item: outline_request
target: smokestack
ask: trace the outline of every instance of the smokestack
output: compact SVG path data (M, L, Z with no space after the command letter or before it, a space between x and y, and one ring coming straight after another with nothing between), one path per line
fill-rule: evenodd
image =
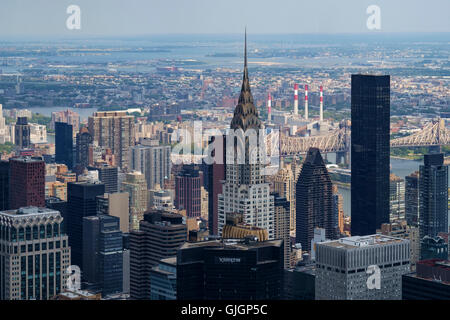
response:
M294 114L297 115L298 115L298 84L294 84Z
M267 119L270 124L271 121L271 100L272 102L271 96L269 91L268 96L267 104L268 112L268 119Z
M308 112L308 85L305 85L305 106L304 104L305 110L305 120L308 120L309 119Z
M323 86L320 86L320 116L319 121L322 122L323 120Z

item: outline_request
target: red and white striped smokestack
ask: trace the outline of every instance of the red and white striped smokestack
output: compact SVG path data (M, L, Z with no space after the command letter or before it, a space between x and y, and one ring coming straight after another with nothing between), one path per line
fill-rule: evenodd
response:
M269 91L268 96L267 104L268 112L268 122L272 121L271 120L271 105L272 99Z
M319 120L322 121L323 121L323 86L320 86L320 115Z
M308 112L308 85L305 85L305 106L304 104L305 110L305 120L308 120L309 119Z
M298 84L294 84L294 114L297 115L298 115Z

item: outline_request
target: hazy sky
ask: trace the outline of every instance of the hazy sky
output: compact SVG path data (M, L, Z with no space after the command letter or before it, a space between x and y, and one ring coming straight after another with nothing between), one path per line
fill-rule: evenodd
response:
M94 35L114 36L171 33L242 33L246 24L250 33L349 33L372 32L450 32L450 0L272 0L37 0L0 0L0 36L5 36ZM367 17L366 8L373 3L381 8L381 31L369 31L366 26ZM81 30L67 30L66 23L68 16L66 9L70 4L77 4L81 9Z

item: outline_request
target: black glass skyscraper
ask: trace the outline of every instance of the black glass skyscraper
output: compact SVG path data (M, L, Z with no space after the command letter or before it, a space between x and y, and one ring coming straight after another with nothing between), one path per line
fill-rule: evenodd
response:
M390 142L390 75L379 76L358 74L351 77L351 119L352 125L351 138L351 236L375 234L383 223L389 223L389 206Z
M448 193L448 167L444 163L444 155L441 153L437 154L430 154L424 155L424 165L420 165L419 182L419 225L420 239L422 240L425 236L436 237L439 232L447 232L448 228L448 211L447 207Z
M123 288L123 244L122 233L120 230L120 218L112 216L99 214L101 215L83 217L83 274L86 280L94 285L93 287L102 292L102 296L122 292Z
M326 231L326 237L332 239L336 239L336 229L334 225L333 213L332 184L331 179L319 150L316 148L310 148L303 164L302 169L296 184L296 242L301 244L303 250L311 250L311 241L314 236L314 228L324 228Z
M60 122L55 122L55 163L61 163L67 165L68 169L73 169L73 132L72 125L66 123Z
M83 217L96 215L97 211L97 205L96 196L104 194L105 187L104 184L95 184L83 182L69 182L67 189L67 219L68 217L67 225L67 229L69 237L69 243L72 248L72 264L83 268L83 256L82 252L83 244Z

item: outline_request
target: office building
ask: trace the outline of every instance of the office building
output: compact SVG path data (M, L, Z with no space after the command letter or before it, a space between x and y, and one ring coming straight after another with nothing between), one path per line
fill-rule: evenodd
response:
M83 276L85 281L89 283L104 296L122 292L123 288L123 244L122 233L120 230L120 219L116 217L108 215L97 215L83 218Z
M1 160L0 161L0 211L8 210L10 209L9 192L10 168L9 161Z
M406 220L399 220L395 222L387 224L382 224L381 229L376 232L391 237L405 239L409 240L410 244L410 254L411 268L414 269L417 261L419 261L420 257L421 243L419 235L419 231L418 227L411 226L407 224Z
M417 171L405 177L405 217L408 224L409 225L418 227L419 222L419 172Z
M296 223L295 189L296 189L295 179L294 175L292 171L291 165L284 165L273 178L272 182L272 186L273 192L277 193L280 197L284 197L289 202L290 206L290 231L295 231Z
M139 229L139 223L143 218L144 213L147 209L148 203L148 195L147 184L144 175L139 172L135 171L126 174L125 179L121 184L121 192L126 192L129 196L129 206L131 223L130 226L131 229L135 230Z
M421 239L420 260L440 259L443 260L448 259L448 245L442 237L438 236L434 237L426 236Z
M284 267L285 269L289 268L290 264L290 254L291 248L290 241L290 226L291 206L289 201L287 201L285 197L282 197L277 194L274 194L274 207L275 211L274 220L274 238L283 240L283 247Z
M10 172L10 182L9 186L10 200L10 209L17 209L30 206L43 207L45 206L45 164L41 157L30 157L26 156L24 157L12 158L9 160Z
M15 141L15 145L21 149L26 149L31 147L31 128L27 117L18 117L15 126L14 133Z
M176 209L182 210L186 210L186 216L190 218L193 217L201 217L201 198L202 176L200 175L199 168L194 166L184 166L182 171L175 177L175 199L174 204Z
M444 155L440 153L438 154L428 154L424 155L424 165L420 165L419 174L419 226L421 240L426 236L432 237L436 237L439 232L447 232L448 228L448 166L444 165Z
M55 122L55 162L65 164L70 171L73 167L73 162L74 158L73 149L73 130L72 125L62 122Z
M308 251L312 248L310 244L314 233L314 227L325 228L328 239L335 239L337 236L337 231L333 217L333 211L332 184L331 179L319 150L316 148L310 148L303 164L301 172L297 181L296 188L296 243L301 243L303 250Z
M32 207L26 207L16 210L0 211L0 230L1 234L0 247L0 300L47 300L64 291L66 287L68 275L65 270L71 265L70 254L70 249L67 236L61 229L62 218L59 212L51 209Z
M402 282L402 296L403 300L450 300L450 261L446 259L442 260L438 259L434 259L430 260L425 260L417 263L417 269L416 273L403 275Z
M65 234L67 234L66 221L67 223L67 201L65 201L59 198L55 197L46 197L45 202L45 207L60 212L60 214L63 219L63 220L60 224L61 231Z
M373 234L380 228L382 223L389 223L389 201L390 147L390 76L360 75L352 75L351 82L351 199L351 235L356 236L361 236Z
M177 284L176 275L176 270L177 266L176 257L165 258L161 260L158 264L151 269L150 274L150 300L176 300L177 296L176 291Z
M214 157L214 162L208 166L208 172L207 176L208 180L207 186L208 196L208 230L211 235L218 235L218 197L222 192L222 183L225 179L225 171L226 167L225 162L225 142L224 136L216 136L210 138L210 144L214 144L215 147L211 154L212 157Z
M148 189L153 189L158 184L163 188L165 180L169 179L171 170L171 146L165 146L141 144L130 148L130 170L139 171L143 173L147 182Z
M314 263L301 263L293 269L284 270L284 300L315 300L315 267Z
M106 193L102 195L97 196L97 214L109 215L116 217L120 219L120 230L124 233L128 233L130 228L130 223L129 200L129 196L127 192L121 193Z
M93 142L93 138L86 127L84 127L76 134L76 164L79 169L77 171L83 171L89 164L89 154L90 146Z
M261 144L262 124L255 106L250 88L247 64L247 46L245 40L244 61L244 72L241 90L231 123L229 133L226 140L226 177L222 187L222 192L218 197L218 235L222 237L222 230L226 222L226 216L230 213L243 213L244 222L255 227L268 229L269 239L274 239L274 198L270 194L270 186L265 181L263 161L265 146ZM245 143L239 138L239 134L245 134L251 140L255 143Z
M168 258L176 255L177 251L180 247L187 239L187 227L183 222L183 218L181 215L163 211L150 211L144 215L144 219L140 223L139 230L134 230L130 232L130 294L132 299L151 299L151 294L150 273L153 267L157 265L161 259Z
M369 235L367 236L354 236L332 241L321 242L316 245L316 300L398 300L402 298L402 275L410 272L410 249L408 240L379 235Z
M224 242L217 240L206 241L197 243L185 243L177 253L177 300L277 300L282 298L283 276L283 240L256 242L249 239L245 239L240 241Z
M97 211L97 205L96 196L104 194L104 185L100 183L76 182L70 182L68 185L67 217L68 220L66 225L69 237L69 243L72 249L72 264L83 268L83 217L96 215Z
M390 174L390 221L391 223L396 221L405 219L405 180L399 177L394 174Z
M56 126L56 122L66 123L72 126L74 133L78 131L80 123L80 118L79 114L69 109L63 111L51 112L51 119L50 128L54 130Z
M118 188L118 167L112 166L107 165L109 164L103 163L98 163L94 166L87 166L88 170L94 170L98 172L98 177L101 183L102 182L105 186L105 193L115 193L119 191Z
M134 136L135 132L134 127L134 116L127 115L126 111L109 111L105 112L96 112L88 118L88 124L89 132L92 136L94 141L97 142L100 147L106 147L111 149L113 154L116 156L117 165L124 170L128 169L128 165L130 148L134 145L135 140Z
M341 193L339 193L337 185L333 184L332 188L333 192L332 196L333 202L333 225L336 230L336 234L339 238L339 236L344 234L344 222L343 197Z

